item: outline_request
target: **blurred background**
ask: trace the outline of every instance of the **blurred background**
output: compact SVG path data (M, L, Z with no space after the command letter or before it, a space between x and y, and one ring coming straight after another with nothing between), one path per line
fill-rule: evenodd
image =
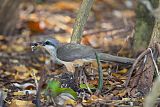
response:
M12 51L12 52L25 50L26 46L26 42L39 41L37 40L42 39L48 37L53 37L61 42L65 43L70 41L73 26L79 8L82 1L80 0L26 0L20 1L22 0L12 1L7 0L3 3L6 5L6 9L4 8L5 11L2 10L1 13L2 14L0 18L1 19L0 24L1 28L0 33L1 34L0 49L2 51ZM82 44L89 45L95 48L101 48L104 52L111 53L117 55L130 56L128 53L131 47L131 41L130 41L133 36L134 29L135 23L135 10L136 0L95 0L95 2L90 13L87 23L86 23L83 35ZM11 41L8 43L3 44L3 39L6 39L6 35Z
M0 0L0 93L1 89L6 92L5 97L5 104L8 105L16 99L23 101L33 101L35 98L35 92L32 96L26 92L22 94L18 92L27 90L32 91L36 91L36 82L45 75L47 75L47 79L53 79L56 74L62 74L63 78L59 77L57 78L61 80L66 80L69 85L68 86L72 85L75 89L74 90L78 93L80 88L74 80L70 81L73 75L69 75L64 66L60 65L56 65L51 62L43 49L38 49L32 52L31 43L43 40L47 38L54 38L63 43L70 43L72 32L76 17L81 5L82 0ZM154 11L154 8L158 6L160 0L95 0L89 15L86 25L85 25L81 44L87 45L108 54L131 58L135 58L149 46L150 40L154 42L159 41L154 39L154 37L151 39L152 32L155 22L156 14L159 19L159 10ZM91 103L95 103L94 99L98 99L103 97L103 101L117 101L117 105L121 104L122 105L128 104L133 106L133 101L135 105L142 106L143 100L145 98L133 100L132 98L138 98L139 92L146 93L144 85L148 84L151 85L152 79L150 73L142 72L148 75L148 77L138 72L133 77L137 79L133 85L131 80L131 87L123 87L128 77L128 72L131 65L127 64L123 65L119 63L104 62L102 66L104 80L102 93L99 97L90 93L83 94L89 99L83 99L80 103L84 101ZM82 66L77 70L86 72L87 76L86 76L88 83L96 87L97 87L99 78L97 62ZM135 71L141 71L150 70L152 65L145 66L146 61L141 60L139 66L135 66ZM45 94L42 93L41 101L45 106L49 104ZM136 87L139 86L135 83L139 81L142 91L141 89L138 93ZM44 85L43 90L46 85L46 81L41 81ZM158 28L154 31L159 35ZM134 93L130 93L130 92L133 88ZM145 77L146 79L141 78L141 75ZM147 87L149 91L151 87ZM26 83L30 85L25 86ZM15 107L14 105L9 107ZM146 69L141 68L141 66ZM123 100L123 102L118 102ZM32 105L36 103L31 103Z

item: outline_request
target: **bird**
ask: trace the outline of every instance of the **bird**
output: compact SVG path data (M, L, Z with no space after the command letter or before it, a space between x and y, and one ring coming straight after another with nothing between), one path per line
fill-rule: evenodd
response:
M45 41L33 43L32 46L33 49L39 45L47 51L48 54L49 52L50 58L50 59L54 61L57 64L64 64L66 66L67 70L67 71L74 72L75 72L75 66L82 66L84 62L91 62L96 60L95 52L96 54L97 52L99 56L101 61L106 61L119 62L127 64L132 64L134 61L134 59L120 57L107 54L98 52L97 50L89 46L84 45L80 44L73 43L61 44L60 43L58 40L51 38L47 39Z

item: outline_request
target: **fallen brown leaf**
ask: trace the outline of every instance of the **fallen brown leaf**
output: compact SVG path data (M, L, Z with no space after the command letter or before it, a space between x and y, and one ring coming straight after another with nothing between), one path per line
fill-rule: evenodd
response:
M31 102L33 101L28 101L18 100L14 99L16 100L12 100L10 105L8 106L11 107L35 107L35 105Z

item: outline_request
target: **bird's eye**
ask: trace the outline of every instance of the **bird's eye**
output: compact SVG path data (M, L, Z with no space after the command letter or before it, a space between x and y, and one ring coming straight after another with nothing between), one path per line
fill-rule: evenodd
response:
M38 43L34 43L34 46L38 46Z
M48 45L51 43L48 41L46 41L45 44Z

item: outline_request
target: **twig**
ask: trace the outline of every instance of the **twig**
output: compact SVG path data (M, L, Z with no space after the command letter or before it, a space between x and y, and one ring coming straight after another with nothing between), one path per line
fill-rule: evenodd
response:
M136 66L143 57L151 51L148 49L146 50L138 56L138 57L133 64L130 70L129 71L128 79L126 81L125 87L127 87L131 78L131 76Z
M89 13L94 2L94 0L83 0L83 1L80 8L77 16L76 19L73 29L71 40L71 43L80 43L82 36L83 30L86 23L87 19L89 15Z
M151 53L151 57L156 70L157 75L159 76L160 75L159 72L158 67L154 59L152 50L150 49L152 48L147 48L149 49Z
M99 76L98 74L99 78L98 83L98 87L97 94L101 92L103 87L103 72L100 60L99 61L99 57L97 53L95 53L96 58L98 66L98 70Z
M84 77L84 82L87 88L90 93L91 95L92 93L92 92L88 84L87 79L85 72L86 71L81 70L84 76L83 79Z
M46 76L47 74L45 70L43 70L40 75L41 77L39 81L38 87L36 95L36 107L41 107L40 102L40 96L41 90L43 83L46 79ZM46 68L45 65L44 67Z
M38 90L38 83L37 78L34 71L32 69L32 76L33 76L36 87L36 90Z
M88 30L83 32L83 36L87 35L91 35L100 33L104 32L108 32L116 30L119 30L125 28L122 26L120 27L111 29L107 29L93 30Z

